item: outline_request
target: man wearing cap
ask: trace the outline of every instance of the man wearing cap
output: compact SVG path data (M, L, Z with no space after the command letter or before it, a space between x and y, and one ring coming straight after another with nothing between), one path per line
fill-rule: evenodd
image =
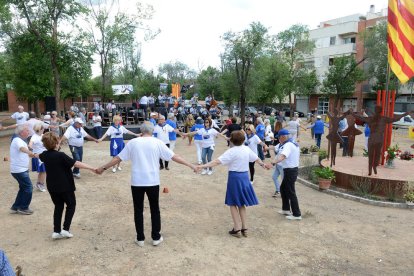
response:
M149 121L155 126L157 124L156 119L158 115L156 112L152 112L150 113L150 117Z
M300 150L298 145L296 142L289 138L290 132L286 129L281 129L278 133L280 144L278 155L272 163L273 165L280 164L283 168L284 176L280 187L280 191L282 200L282 210L278 211L279 214L285 215L287 219L292 220L301 220L301 213L299 207L298 201L295 190L295 184L298 174L298 170L300 154Z
M314 135L317 147L320 148L321 142L321 138L324 133L324 127L329 127L329 125L323 122L320 115L317 115L316 118L317 119L314 123L307 127L308 128L312 128L314 131Z
M75 118L73 125L67 128L59 143L60 145L66 138L68 141L69 147L73 157L74 161L82 161L83 155L83 150L84 138L95 141L96 143L100 142L98 140L86 133L82 126L84 123L81 118ZM80 178L79 168L74 167L73 170L73 174L75 178Z

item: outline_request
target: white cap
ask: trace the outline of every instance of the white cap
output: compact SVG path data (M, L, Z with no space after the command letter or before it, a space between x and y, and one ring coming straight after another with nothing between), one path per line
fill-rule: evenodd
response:
M81 118L75 118L74 123L79 123L83 125L84 123Z
M154 112L152 112L151 111L150 116L156 116L158 114Z
M321 119L321 116L319 115L318 114L316 118Z

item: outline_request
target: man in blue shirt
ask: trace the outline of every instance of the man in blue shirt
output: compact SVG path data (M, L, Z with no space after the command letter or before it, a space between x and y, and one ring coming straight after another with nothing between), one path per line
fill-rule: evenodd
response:
M320 148L321 142L321 138L324 133L324 127L328 127L328 124L326 124L321 120L321 116L319 115L317 115L317 119L314 123L307 127L308 128L313 128L316 144L317 147Z
M264 141L265 131L265 127L263 123L263 121L261 117L258 117L257 119L256 134L262 141L263 143ZM265 159L262 146L259 144L257 145L258 151L258 156L262 161Z

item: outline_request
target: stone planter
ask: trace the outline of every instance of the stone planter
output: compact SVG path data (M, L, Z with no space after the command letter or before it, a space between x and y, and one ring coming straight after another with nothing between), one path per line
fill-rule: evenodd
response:
M409 206L414 206L414 202L408 201L406 201L406 204Z
M332 181L331 179L325 179L319 178L319 189L321 190L325 190L329 189Z

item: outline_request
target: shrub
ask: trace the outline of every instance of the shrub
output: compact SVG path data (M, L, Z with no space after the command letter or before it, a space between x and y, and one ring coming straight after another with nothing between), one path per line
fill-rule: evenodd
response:
M315 145L311 145L313 146L310 146L309 150L312 152L319 152L320 149Z
M309 154L309 148L307 147L302 147L301 149L301 153L304 154Z
M318 167L314 169L314 171L315 175L319 177L317 178L327 179L331 179L331 180L335 179L335 174L333 170L329 167Z

